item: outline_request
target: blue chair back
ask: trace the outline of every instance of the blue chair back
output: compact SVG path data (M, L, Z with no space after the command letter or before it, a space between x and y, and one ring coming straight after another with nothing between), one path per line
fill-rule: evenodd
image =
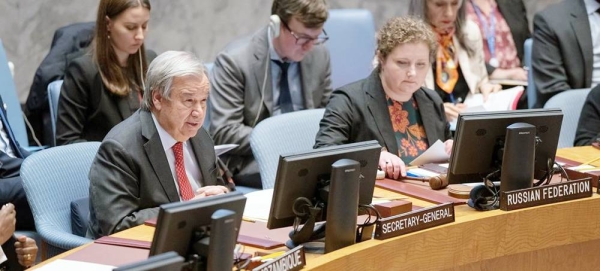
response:
M48 97L50 113L51 123L54 145L56 145L56 128L57 114L58 104L60 96L61 87L62 87L63 80L56 80L58 81L51 82L48 86Z
M92 240L72 234L71 221L71 202L89 196L89 182L88 175L91 165L101 142L84 142L50 148L34 153L25 159L21 168L21 175L23 182L23 186L33 214L37 231L47 244L47 256L50 257L90 242Z
M375 53L375 26L372 14L368 10L360 9L334 9L329 11L329 16L324 26L324 28L330 38L325 44L329 50L331 59L332 79L332 86L334 89L355 81L365 78L370 74L373 69L373 61Z
M583 106L591 89L587 88L588 89L577 89L564 91L555 95L548 100L544 106L544 108L560 108L563 113L563 117L559 140L558 144L558 148L573 147L576 131Z
M319 124L324 114L325 109L310 109L283 114L265 119L255 126L250 136L250 142L253 154L259 166L263 189L269 189L274 187L278 164L280 155L311 150L315 142L315 138L319 128Z
M16 88L8 65L8 61L1 39L0 42L0 93L5 104L3 105L7 111L7 118L16 139L23 148L29 146L26 128L20 103L18 98Z
M527 95L527 100L528 108L534 108L535 104L537 101L537 93L533 77L532 60L532 47L533 39L530 38L525 41L524 46L524 66L528 68L528 83L526 91Z

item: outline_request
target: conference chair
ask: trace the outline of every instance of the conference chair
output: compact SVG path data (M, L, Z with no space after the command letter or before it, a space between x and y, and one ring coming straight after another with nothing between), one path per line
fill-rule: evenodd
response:
M524 46L524 66L528 68L528 83L526 91L527 95L527 100L528 108L534 108L535 104L537 101L537 93L533 77L532 60L532 47L533 39L530 38L525 41Z
M61 87L62 87L63 80L58 80L51 82L48 86L48 97L50 113L52 133L53 146L57 145L56 144L56 128L57 114L58 104L60 96Z
M274 187L278 164L280 155L311 150L315 142L315 138L319 128L319 124L324 114L325 109L310 109L283 114L268 118L264 120L255 126L250 136L250 142L253 154L259 166L263 189L269 189Z
M363 9L332 9L326 22L324 28L330 38L325 44L330 53L332 88L337 88L347 84L367 77L373 69L373 62L375 51L375 25L373 17L370 11Z
M71 203L89 198L89 186L88 173L101 142L84 142L50 148L34 153L25 159L21 168L21 176L23 180L23 184L34 218L36 229L46 244L45 256L48 258L92 241L93 240L74 234L77 230L72 226L72 216ZM88 215L84 214L85 220L86 224ZM87 228L87 225L81 225L81 227Z
M5 50L2 44L2 40L0 38L0 92L4 105L2 105L7 111L7 117L14 135L20 146L30 151L35 151L40 149L40 147L34 146L29 147L28 137L24 120L24 115L21 108L13 78L11 74Z
M591 89L587 88L585 89L577 89L564 91L553 96L545 103L544 108L560 108L563 112L563 117L559 140L558 144L558 148L573 147L576 132L582 108Z

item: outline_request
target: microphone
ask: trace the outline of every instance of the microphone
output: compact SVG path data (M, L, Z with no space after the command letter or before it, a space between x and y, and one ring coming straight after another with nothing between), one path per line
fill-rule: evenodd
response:
M413 181L428 182L431 189L435 190L439 190L444 188L448 186L447 174L441 174L437 176L427 177L419 177L405 176L401 177L401 180L408 181Z

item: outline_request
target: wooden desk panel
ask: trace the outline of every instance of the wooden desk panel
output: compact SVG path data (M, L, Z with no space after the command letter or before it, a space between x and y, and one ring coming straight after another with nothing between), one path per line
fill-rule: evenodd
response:
M557 150L556 156L583 163L590 161L594 159L599 158L599 159L589 164L600 167L600 150L594 147L590 146L583 146L581 147L565 148Z

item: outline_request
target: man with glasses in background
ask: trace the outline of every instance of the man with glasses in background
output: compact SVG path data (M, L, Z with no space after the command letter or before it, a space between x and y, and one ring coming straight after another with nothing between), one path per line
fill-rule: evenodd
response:
M231 43L218 55L211 73L210 120L210 131L216 144L239 144L239 146L228 153L224 158L236 184L260 188L261 184L257 164L253 156L249 142L249 137L254 126L264 119L276 115L300 110L324 107L327 103L332 90L330 77L331 73L329 51L322 45L328 38L323 26L328 16L327 6L324 0L273 0L270 24L251 36Z

